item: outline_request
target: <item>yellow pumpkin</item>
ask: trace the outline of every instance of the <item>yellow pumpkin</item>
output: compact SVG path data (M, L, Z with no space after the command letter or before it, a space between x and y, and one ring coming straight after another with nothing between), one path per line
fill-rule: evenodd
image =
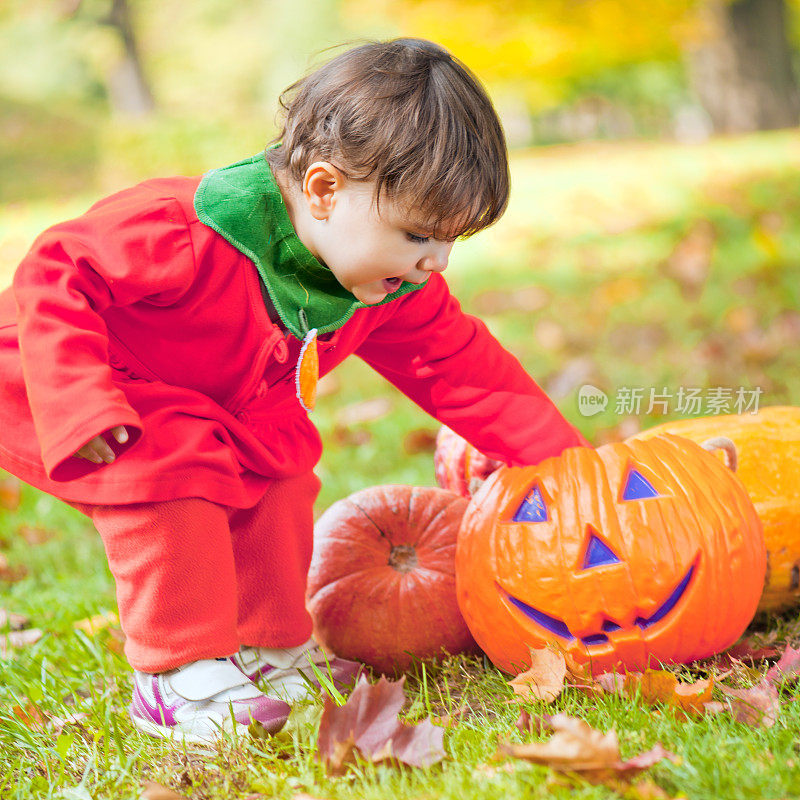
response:
M767 407L754 414L750 413L693 418L665 423L636 435L633 439L647 439L666 433L678 435L699 443L716 436L727 437L735 443L738 454L737 476L747 490L762 522L768 558L765 588L758 606L759 611L779 612L800 603L800 407Z

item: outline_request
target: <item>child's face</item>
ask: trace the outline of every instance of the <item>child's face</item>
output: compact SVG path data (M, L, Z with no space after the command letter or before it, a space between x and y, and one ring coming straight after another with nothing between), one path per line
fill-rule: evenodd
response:
M442 272L446 267L453 242L431 238L407 209L388 199L381 200L379 214L374 201L374 183L346 181L330 192L322 209L311 209L314 222L310 232L313 239L311 251L332 271L339 282L359 300L366 304L378 303L398 288L403 280L418 284L424 283L432 272Z

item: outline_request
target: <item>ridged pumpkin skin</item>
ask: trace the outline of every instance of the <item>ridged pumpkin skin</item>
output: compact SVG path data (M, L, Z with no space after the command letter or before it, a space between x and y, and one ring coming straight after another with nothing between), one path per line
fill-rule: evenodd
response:
M727 415L696 418L666 423L643 432L632 438L647 439L663 433L674 433L700 443L714 436L723 436L731 439L737 447L738 457L737 475L747 490L762 521L768 561L764 592L758 606L759 611L779 612L800 603L800 407L767 407L755 414Z
M573 448L534 467L502 468L493 474L474 496L462 521L456 558L458 604L477 642L497 666L512 674L529 665L528 649L554 641L597 674L620 666L635 671L657 662L678 663L705 657L732 645L752 619L763 587L766 559L760 520L741 483L714 455L679 437L664 436L652 440L609 444L597 449ZM644 484L642 478L657 495L641 499ZM520 516L547 517L538 521L513 521Z
M420 658L438 657L443 649L452 654L477 649L458 608L455 595L455 553L458 530L468 501L438 488L391 485L367 488L333 504L315 524L313 556L307 585L307 606L313 618L316 637L340 657L361 661L387 674L408 670L413 660L409 652Z
M442 426L437 435L434 462L436 481L440 487L464 497L469 498L485 479L502 464L486 456L449 428Z

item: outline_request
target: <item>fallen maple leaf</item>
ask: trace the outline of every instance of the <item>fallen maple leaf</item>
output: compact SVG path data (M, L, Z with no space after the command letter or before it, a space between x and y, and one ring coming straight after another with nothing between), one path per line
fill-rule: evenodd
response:
M753 640L748 638L730 648L721 654L721 660L736 661L749 660L753 662L777 656L779 652L775 647L767 646L755 646Z
M788 643L783 653L777 663L766 673L765 680L771 683L781 683L785 680L797 677L800 673L800 649L794 649Z
M140 795L141 800L188 800L185 795L182 795L169 788L155 782L149 781L143 782L143 790Z
M649 705L660 703L673 708L687 715L702 716L705 712L705 704L711 701L714 682L713 679L704 679L689 683L680 683L674 674L664 670L648 670L643 673L629 673L624 679L624 691L630 697L639 696L643 702Z
M508 682L515 694L524 701L535 701L539 700L549 703L556 699L563 689L567 671L566 661L563 654L546 647L538 648L529 648L530 666L526 671L519 674Z
M735 720L756 727L760 726L767 728L774 726L779 713L779 700L778 691L772 683L765 679L755 686L747 689L735 689L720 685L720 688L727 698L730 705L731 712Z
M337 706L330 697L324 696L324 707L320 721L317 744L319 757L333 774L341 773L346 765L358 755L373 762L397 761L413 766L428 766L441 760L445 755L443 748L443 729L433 725L429 719L413 725L400 721L397 717L405 702L404 677L394 683L382 676L376 685L370 684L363 675L344 706Z
M636 757L624 762L620 760L619 744L616 732L612 729L605 734L591 727L583 720L560 713L549 718L549 723L555 732L547 741L540 743L514 744L501 742L498 748L498 754L522 759L547 766L560 772L572 772L593 783L599 783L616 780L627 780L665 758L676 758L659 744Z

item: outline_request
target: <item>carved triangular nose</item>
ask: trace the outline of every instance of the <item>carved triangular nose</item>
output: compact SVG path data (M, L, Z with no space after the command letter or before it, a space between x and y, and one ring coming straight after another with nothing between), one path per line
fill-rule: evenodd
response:
M619 563L620 559L611 549L608 545L599 538L596 530L591 525L587 525L587 531L589 535L588 544L584 556L582 569L587 569L603 565Z

